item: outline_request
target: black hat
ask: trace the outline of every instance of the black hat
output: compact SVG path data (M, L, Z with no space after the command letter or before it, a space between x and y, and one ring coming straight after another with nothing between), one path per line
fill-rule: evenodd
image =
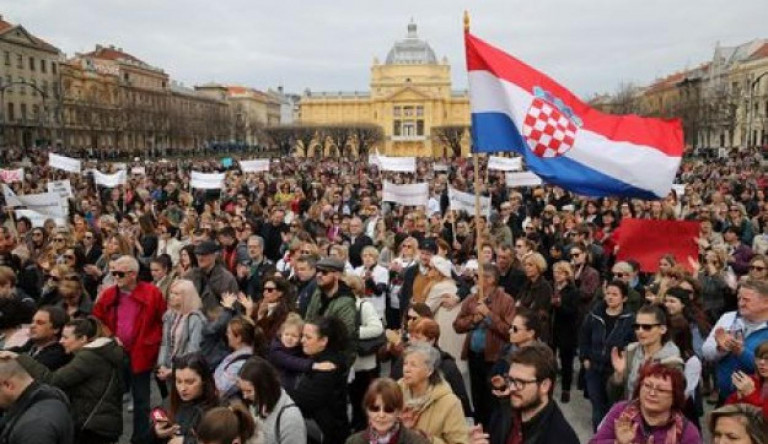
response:
M419 243L419 249L422 250L431 252L433 254L438 254L438 248L437 244L435 240L431 238L423 238Z
M345 268L345 266L343 262L337 259L331 257L327 257L322 259L317 263L316 268L318 270L326 271L343 272Z
M210 241L204 241L195 247L194 252L197 255L207 255L215 253L220 250L220 246L216 242Z

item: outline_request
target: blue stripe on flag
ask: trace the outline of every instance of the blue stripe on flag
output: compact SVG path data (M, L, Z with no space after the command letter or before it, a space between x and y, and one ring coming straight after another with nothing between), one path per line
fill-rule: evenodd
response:
M486 113L472 113L472 135L474 146L473 152L515 151L523 155L528 169L538 175L547 183L561 186L580 195L600 197L605 196L622 196L652 200L664 196L656 196L653 192L631 185L564 156L553 158L541 158L533 154L508 115L496 111Z

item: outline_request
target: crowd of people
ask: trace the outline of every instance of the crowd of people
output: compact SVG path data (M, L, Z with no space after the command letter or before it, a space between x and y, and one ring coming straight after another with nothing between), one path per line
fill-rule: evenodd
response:
M507 189L503 173L481 169L477 191L471 159L443 159L449 171L434 171L432 159L418 159L416 173L386 173L360 159L273 159L268 173L245 173L208 158L139 163L145 170L114 189L95 185L90 175L70 173L48 167L46 149L17 155L25 170L24 182L7 184L18 196L44 192L49 181L69 179L68 219L37 224L4 206L0 236L0 443L114 443L123 437L123 412L132 412L131 443L435 443L456 444L579 443L579 438L560 408L577 396L589 398L593 443L700 443L707 428L713 442L768 443L768 184L761 152L745 150L720 163L693 157L682 163L678 179L686 188L661 200L580 197L554 186ZM632 257L619 260L621 221L628 218L699 221L698 257L659 256L658 271L646 272ZM400 183L429 182L430 196L427 206L411 207L382 201L382 181ZM490 218L451 211L447 187L491 196ZM222 190L195 190L188 187L192 171L227 171ZM111 172L114 165L83 159L85 167ZM153 385L163 401L153 406ZM708 402L717 408L704 417Z

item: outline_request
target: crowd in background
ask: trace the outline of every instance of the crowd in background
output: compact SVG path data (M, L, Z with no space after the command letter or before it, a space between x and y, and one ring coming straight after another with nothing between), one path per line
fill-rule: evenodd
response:
M383 172L361 159L273 159L268 173L246 173L210 158L127 164L144 167L144 175L131 174L128 183L112 189L94 185L92 177L48 168L46 149L15 153L4 169L24 164L25 181L8 185L19 195L44 192L48 181L69 178L73 191L65 224L49 219L41 226L4 210L0 236L0 439L3 443L56 442L111 443L123 436L123 411L133 412L131 442L210 443L574 443L580 441L559 407L579 395L590 399L594 443L699 443L707 427L714 442L768 443L768 179L760 151L746 150L717 162L694 157L683 162L677 179L686 189L660 200L580 197L552 185L509 190L502 172L479 170L480 193L491 198L492 214L478 218L449 210L448 187L475 193L472 159L443 159L449 171L434 171L435 160L418 159L416 174ZM698 255L679 262L670 254L658 257L658 272L645 273L635 259L617 260L621 221L628 218L699 221ZM427 206L409 207L382 201L382 181L401 183L429 182L430 196ZM191 171L228 172L223 190L193 190L188 183ZM110 173L116 166L83 158L86 166ZM163 405L152 405L151 386L158 386ZM706 403L720 407L704 420Z

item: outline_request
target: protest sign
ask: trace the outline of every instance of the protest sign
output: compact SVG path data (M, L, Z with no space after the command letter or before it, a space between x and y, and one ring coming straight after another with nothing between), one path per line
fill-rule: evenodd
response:
M684 184L673 184L672 186L672 190L676 192L674 193L679 197L683 196L685 193L685 189L686 185Z
M270 159L255 159L253 160L243 160L239 161L240 169L245 173L268 172L270 168Z
M7 183L19 182L23 182L24 178L24 168L11 169L13 170L5 169L0 169L0 181Z
M67 201L61 198L58 193L44 193L28 195L17 195L7 185L3 184L3 192L6 202L7 208L13 208L22 206L42 214L48 217L61 217L66 218L67 214L64 205Z
M104 186L108 188L114 188L120 185L125 184L127 179L125 170L121 170L116 173L112 174L104 174L95 169L92 170L95 184Z
M394 157L382 156L377 153L372 155L371 156L369 162L374 165L378 166L382 171L403 172L414 173L416 170L416 162L415 157Z
M58 169L74 173L81 173L81 161L77 159L59 155L51 153L49 153L49 163L48 165L52 168Z
M40 228L44 227L45 221L52 218L58 227L67 227L66 217L52 217L38 212L33 210L26 209L14 210L17 219L21 217L26 217L30 219L32 226L36 228Z
M449 167L447 164L441 163L435 163L433 166L433 171L438 172L447 172L449 171Z
M495 156L490 156L488 162L487 168L491 170L508 171L506 172L518 171L522 170L522 158L511 158Z
M225 173L205 173L193 171L192 170L190 180L190 187L197 189L220 189L224 188Z
M534 172L527 171L526 172L506 173L506 185L508 188L537 186L542 185L542 179L533 173Z
M677 263L691 270L688 258L698 258L698 246L694 239L699 235L699 222L666 220L623 219L619 228L618 251L617 260L633 259L639 263L642 272L657 273L659 260L663 255L672 254L676 259Z
M131 174L134 175L146 175L146 168L144 167L133 167L131 171Z
M429 198L429 186L427 182L422 183L399 185L384 181L383 185L382 196L383 201L395 202L408 206L426 206Z
M68 199L74 197L69 179L64 179L66 180L52 181L48 182L47 185L48 192L57 194L60 198L66 201Z
M475 212L475 195L457 190L450 186L448 191L449 197L450 208L455 211L465 211L469 214L474 216ZM491 206L491 198L480 196L480 214L486 216L486 218L490 218Z

